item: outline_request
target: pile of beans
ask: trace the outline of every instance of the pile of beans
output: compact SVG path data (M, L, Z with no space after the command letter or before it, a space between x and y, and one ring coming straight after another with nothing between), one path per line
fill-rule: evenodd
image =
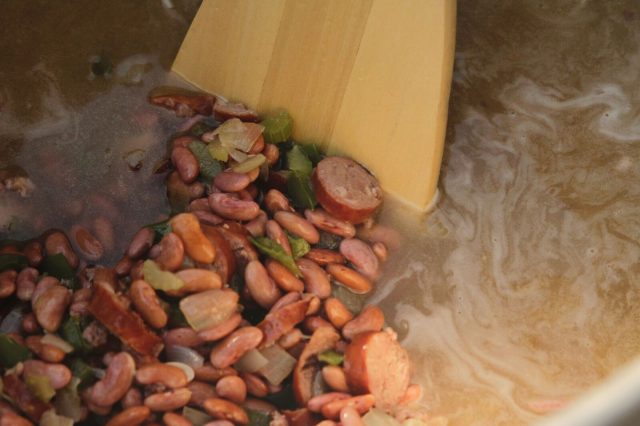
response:
M171 140L168 191L187 193L186 208L165 222L144 227L135 234L121 260L112 268L90 264L91 257L76 254L64 231L54 230L25 244L4 244L0 254L25 260L0 272L0 294L6 347L24 349L24 358L2 366L0 425L58 424L155 425L363 425L362 416L375 407L404 421L410 411L402 408L421 397L420 387L409 383L409 360L377 306L362 306L363 298L373 290L389 249L398 244L398 234L376 223L373 216L382 199L376 179L353 160L327 156L315 164L311 183L320 205L313 209L295 209L277 172L269 176L261 166L244 173L232 171L233 159L210 182L202 178L200 161L188 147L194 141L207 142L212 129L198 135L189 130ZM190 118L192 130L214 115L220 121L239 117L245 124L258 120L255 112L206 94L154 96L151 101ZM283 168L281 147L258 137L246 155L264 154L271 173ZM277 244L278 250L295 260L295 267L282 262L255 243L266 239ZM295 257L295 240L308 247L303 256ZM51 267L51 259L62 260L63 272ZM42 389L53 389L54 395L42 395ZM48 384L39 387L36 379L44 379ZM20 319L11 326L10 315ZM364 186L366 194L353 193Z

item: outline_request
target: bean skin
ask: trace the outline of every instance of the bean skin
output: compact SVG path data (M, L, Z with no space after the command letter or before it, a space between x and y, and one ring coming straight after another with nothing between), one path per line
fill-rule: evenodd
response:
M191 397L191 392L187 387L164 392L153 394L145 398L144 405L153 411L162 412L172 411L183 407L188 404Z
M187 253L192 259L198 262L209 264L214 261L216 252L215 248L202 231L197 217L190 213L182 213L173 217L170 222L174 232L178 235L183 242Z
M137 426L143 423L151 415L151 411L148 407L142 406L135 406L127 408L118 414L113 417L107 422L105 426Z
M364 294L368 293L373 289L373 285L371 281L361 274L343 265L337 264L329 264L326 268L329 273L333 278L341 283L357 294Z
M315 294L317 296L321 299L325 299L329 297L331 293L331 284L325 271L314 262L304 258L300 258L296 262L303 276L305 284L305 290L309 293Z
M340 329L347 323L353 319L353 315L339 299L335 298L329 298L324 302L324 307L325 313L330 322L338 329Z
M220 379L216 384L216 393L221 397L229 400L237 404L242 404L246 398L247 394L247 386L243 379L237 376L227 376Z
M262 210L261 210L258 216L244 225L245 229L254 237L263 236L266 230L266 224L268 220L267 214Z
M326 418L333 419L338 419L343 408L349 406L353 407L357 412L359 414L363 414L369 411L373 406L375 402L374 396L370 394L365 394L343 399L332 401L322 406L321 412Z
M17 272L13 270L8 270L0 273L0 299L7 298L11 296L16 290L16 284Z
M177 146L172 149L171 158L172 162L176 168L179 175L183 182L188 183L194 182L197 178L200 171L199 162L193 154L188 148Z
M131 285L129 296L136 309L150 326L157 329L162 328L168 323L168 317L161 305L158 297L154 289L144 280L135 280Z
M56 346L46 343L42 343L42 336L28 336L25 340L26 346L33 352L37 354L40 359L46 362L51 363L59 363L63 361L65 356L66 355L64 351Z
M160 243L160 254L153 260L163 269L169 271L175 271L180 268L184 259L184 246L182 241L174 232L168 232L162 239Z
M281 296L281 294L277 287L260 261L252 261L246 266L244 276L246 285L253 299L261 306L266 309L269 309Z
M307 220L294 213L285 211L279 211L274 214L274 219L285 229L293 234L306 240L310 244L315 244L319 242L320 236L316 228Z
M27 360L23 362L24 370L24 376L27 377L31 375L37 375L46 376L53 389L60 389L67 385L71 380L72 374L68 367L62 364L47 363L36 360Z
M147 227L143 227L135 234L131 241L127 250L126 255L131 259L137 259L146 254L153 244L154 238L154 232L151 228Z
M364 308L355 318L345 324L342 330L343 336L348 340L350 340L358 334L368 331L381 331L384 325L384 315L381 309L376 306L370 305Z
M232 402L217 398L211 398L204 401L203 406L209 415L217 419L230 421L235 424L244 425L248 425L249 419L245 411L240 407Z
M261 343L263 336L262 331L256 327L243 327L235 331L212 349L210 356L210 361L214 368L225 368L230 366L240 359L246 352L257 347Z
M342 392L330 392L322 394L312 397L307 403L307 407L310 411L318 413L320 412L322 407L326 404L333 401L341 400L350 398L352 396L350 394Z
M190 327L182 327L169 330L164 334L163 338L165 345L170 346L179 346L190 347L190 348L198 346L205 342L198 336L197 332Z
M238 173L231 170L225 170L225 171L216 175L213 181L214 185L218 188L224 192L236 192L240 191L244 189L251 183L251 179L247 174L243 173Z

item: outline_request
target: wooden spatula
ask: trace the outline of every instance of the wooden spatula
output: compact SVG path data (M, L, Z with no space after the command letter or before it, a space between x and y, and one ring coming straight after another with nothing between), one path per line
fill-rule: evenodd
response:
M442 155L453 61L455 30L455 0L204 0L173 64L173 71L200 88L244 103L262 113L279 108L286 108L295 120L294 139L319 144L330 153L345 154L368 166L377 176L386 191L420 209L425 209L435 194Z

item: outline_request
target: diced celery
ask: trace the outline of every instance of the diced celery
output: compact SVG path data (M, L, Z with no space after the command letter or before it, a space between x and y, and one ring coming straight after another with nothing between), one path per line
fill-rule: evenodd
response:
M161 270L157 264L152 260L146 260L143 265L143 275L145 280L155 289L165 291L178 290L184 286L184 282L176 275L170 272Z
M312 171L313 166L311 161L304 150L303 150L299 144L295 144L292 149L287 152L287 159L288 169L306 176L310 175Z
M261 123L264 127L263 135L266 143L280 143L288 140L291 135L293 127L293 120L286 110L279 110L274 113L266 117Z

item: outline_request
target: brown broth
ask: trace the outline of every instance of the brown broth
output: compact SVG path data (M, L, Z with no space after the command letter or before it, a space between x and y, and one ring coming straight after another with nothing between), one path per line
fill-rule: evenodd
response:
M459 0L456 62L445 153L440 184L441 198L432 214L418 218L387 201L382 221L401 225L407 234L402 249L394 254L371 302L380 302L414 361L415 381L425 386L424 408L454 425L524 424L539 418L531 403L572 399L640 353L640 308L638 286L640 247L640 155L638 117L640 6L635 2ZM165 154L165 142L183 123L171 113L146 105L148 89L173 80L167 71L199 2L186 0L170 2L113 0L108 2L4 0L0 6L0 166L20 166L36 186L29 199L7 192L0 194L0 238L26 238L52 227L67 229L80 222L96 232L95 218L104 217L115 228L114 245L103 260L107 264L117 259L135 230L168 214L162 178L151 173L155 162ZM106 54L115 68L110 78L90 77L90 57ZM139 171L131 171L122 156L139 149L144 163Z

